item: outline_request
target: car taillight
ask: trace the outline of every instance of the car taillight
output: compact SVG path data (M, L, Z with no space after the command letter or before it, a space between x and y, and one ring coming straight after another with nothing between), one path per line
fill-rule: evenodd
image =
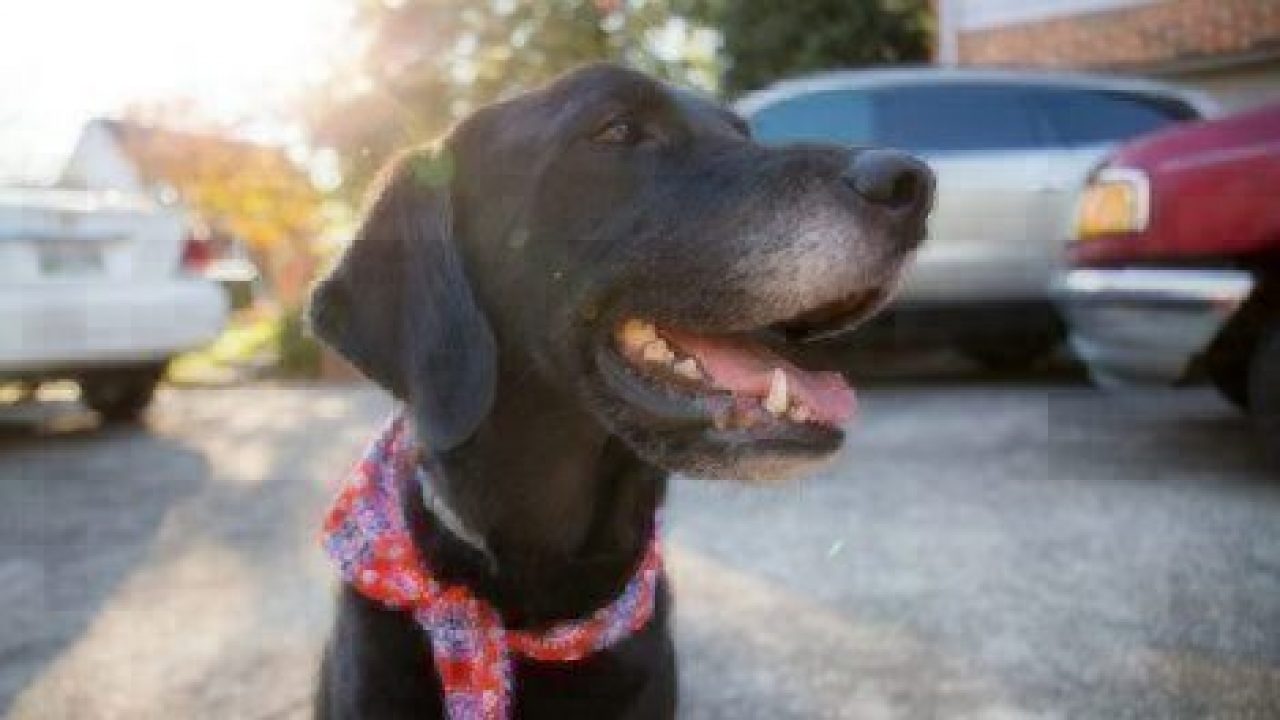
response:
M1106 167L1097 172L1083 191L1078 204L1076 228L1077 237L1082 240L1100 236L1144 231L1147 227L1150 209L1150 184L1146 174L1138 169Z
M181 263L181 269L186 272L198 274L204 271L212 259L212 252L208 243L189 232L186 236L182 252Z

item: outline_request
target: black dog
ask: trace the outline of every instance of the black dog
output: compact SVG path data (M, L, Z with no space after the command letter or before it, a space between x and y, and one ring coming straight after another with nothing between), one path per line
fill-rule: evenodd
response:
M420 441L430 454L446 518L425 508L416 495L405 509L418 547L443 579L464 585L497 609L508 628L532 628L589 614L619 593L645 547L670 471L760 481L795 475L832 456L844 438L838 425L851 411L852 393L835 374L804 371L788 359L799 344L847 330L883 305L923 234L934 183L926 167L902 153L811 144L769 148L752 142L741 118L711 102L624 69L595 65L571 73L540 90L480 110L461 123L442 144L408 153L390 167L356 240L312 296L313 331L405 404ZM423 633L407 613L386 610L347 586L325 660L317 702L319 718L441 718L441 689ZM661 586L653 617L643 629L611 648L566 665L516 659L513 715L530 718L668 718L675 713L675 668L666 589Z

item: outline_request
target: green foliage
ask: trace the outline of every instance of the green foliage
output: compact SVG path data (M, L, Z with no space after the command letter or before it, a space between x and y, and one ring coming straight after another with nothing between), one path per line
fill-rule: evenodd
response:
M370 40L358 66L345 69L316 93L309 114L316 140L339 151L343 164L346 195L356 197L389 155L397 149L435 138L473 107L534 87L579 64L608 59L696 85L711 86L716 76L713 32L672 15L672 0L386 0L363 0L357 19Z
M781 77L826 69L929 61L933 31L929 0L788 0L784 4L773 0L684 0L680 9L718 27L723 35L722 57L724 65L723 91L730 96L759 88Z
M220 336L207 346L181 354L170 362L166 377L168 381L180 384L209 385L225 384L263 376L298 378L315 378L319 373L322 352L319 343L307 333L301 310L282 311L256 310L235 314Z
M316 377L320 366L321 350L317 341L308 334L301 310L286 311L280 318L277 337L277 372L284 377Z
M369 43L357 64L342 70L314 94L309 114L315 140L338 151L343 165L345 195L354 201L380 166L395 150L435 138L472 108L541 84L577 64L607 59L711 91L722 80L724 91L732 96L784 76L821 69L928 60L931 31L929 0L662 0L361 0L357 21Z
M232 382L254 375L262 368L275 365L279 340L280 325L277 317L251 314L234 315L222 334L207 346L183 353L172 360L167 368L167 381L182 384L220 384Z

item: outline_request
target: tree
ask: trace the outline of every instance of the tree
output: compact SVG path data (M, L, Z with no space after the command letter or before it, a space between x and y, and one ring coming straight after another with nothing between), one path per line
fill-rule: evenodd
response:
M713 85L717 73L713 43L706 28L671 14L671 0L545 0L537 3L518 0L363 0L357 19L370 40L357 66L342 70L315 94L309 112L316 142L337 150L342 161L346 195L358 195L373 173L395 149L435 137L476 106L536 86L574 66L595 60L611 60L704 87Z
M281 148L234 139L228 129L198 123L191 112L179 105L158 104L150 106L136 105L126 110L124 120L105 122L147 186L173 193L198 225L213 234L242 240L272 283L278 299L288 307L300 304L306 279L315 263L315 241L324 221L324 198L303 169Z
M682 10L718 27L722 33L723 91L730 96L757 89L781 77L818 70L929 61L932 32L932 18L929 0L789 0L783 4L772 0L684 0Z
M431 139L479 105L537 85L580 63L609 59L681 82L713 91L720 81L727 95L753 89L781 76L819 69L928 60L931 33L927 0L653 0L361 0L356 21L369 41L357 64L340 70L314 93L308 112L315 142L338 151L344 176L343 194L354 200L374 172L395 149Z

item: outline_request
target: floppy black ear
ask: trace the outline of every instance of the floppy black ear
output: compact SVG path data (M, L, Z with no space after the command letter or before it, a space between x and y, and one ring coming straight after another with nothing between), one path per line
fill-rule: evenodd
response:
M400 158L390 166L355 238L328 275L312 291L309 313L312 331L370 378L410 405L419 428L435 452L451 449L471 435L490 409L494 397L496 355L494 337L466 279L462 258L452 236L451 188L452 162L447 150L422 149Z

